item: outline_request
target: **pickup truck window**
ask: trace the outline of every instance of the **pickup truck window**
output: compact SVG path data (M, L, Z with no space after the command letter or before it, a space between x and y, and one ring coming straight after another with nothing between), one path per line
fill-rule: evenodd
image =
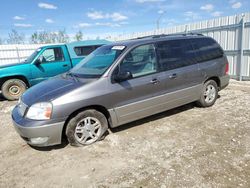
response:
M51 48L47 49L43 52L41 56L43 57L42 60L43 63L52 62L64 61L64 57L63 52L61 48L62 47L54 47L56 48Z
M31 54L25 61L28 62L32 62L34 59L38 54L41 50L41 48L39 48Z
M106 45L108 46L102 46L96 50L84 59L69 72L78 76L78 77L89 78L99 78L112 64L120 55L124 50L125 46L121 49L112 48L115 46L111 45Z
M83 46L75 47L74 50L77 56L86 56L93 52L94 50L101 46L102 45L96 45L92 46Z

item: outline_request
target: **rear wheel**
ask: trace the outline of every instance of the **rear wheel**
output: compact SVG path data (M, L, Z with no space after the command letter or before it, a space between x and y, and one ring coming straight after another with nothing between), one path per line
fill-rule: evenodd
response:
M204 107L209 107L213 105L217 99L218 95L218 88L217 83L213 80L208 80L203 86L203 88L201 96L199 100L200 101L197 101L199 106Z
M101 112L94 110L86 110L82 112L81 112L71 119L68 123L66 129L66 135L68 140L71 145L76 146L80 146L89 145L97 141L102 139L104 135L108 128L108 123L106 118Z
M4 82L1 89L2 93L2 95L8 100L12 100L10 101L17 100L18 100L21 95L26 91L27 87L26 83L19 79L9 79Z

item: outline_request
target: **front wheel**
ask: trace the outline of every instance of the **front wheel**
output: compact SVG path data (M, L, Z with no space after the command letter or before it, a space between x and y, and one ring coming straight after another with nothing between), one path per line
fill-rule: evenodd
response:
M19 79L9 79L4 82L1 89L2 93L2 94L6 99L11 101L16 100L18 100L21 95L26 91L27 87L26 83L23 81Z
M66 129L66 135L68 140L71 145L76 146L80 146L89 145L101 139L108 128L108 123L106 118L101 112L94 110L86 110L82 112L81 112L71 119L68 123Z
M218 88L217 83L213 80L208 80L208 81L204 83L202 93L200 98L198 102L197 100L199 106L204 107L209 107L213 105L217 99L218 95Z

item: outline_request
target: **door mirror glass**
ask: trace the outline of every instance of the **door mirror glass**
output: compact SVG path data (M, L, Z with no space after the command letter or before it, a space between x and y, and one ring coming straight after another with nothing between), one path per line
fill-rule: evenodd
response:
M131 72L129 71L125 71L127 72L120 72L116 75L115 75L114 79L116 82L120 82L128 80L132 78L133 77Z

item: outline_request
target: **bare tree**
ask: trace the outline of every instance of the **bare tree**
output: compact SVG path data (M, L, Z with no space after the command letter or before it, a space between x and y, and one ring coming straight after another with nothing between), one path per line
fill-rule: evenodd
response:
M35 44L36 44L40 43L39 38L39 33L38 32L34 32L31 36L31 42Z
M12 29L10 33L9 32L9 37L7 41L9 44L23 44L25 39L25 36L23 34L19 34L16 30Z
M57 34L56 38L56 42L61 43L65 43L69 42L69 36L67 34L65 28L64 30L60 30Z
M57 41L57 37L58 33L56 32L50 32L48 36L49 38L50 43L56 43Z
M79 30L75 35L75 37L74 37L76 41L80 41L83 40L83 33Z
M37 44L51 43L55 43L55 37L53 33L50 33L46 31L42 31L40 32L34 32L31 36L31 42Z
M31 36L30 40L31 42L36 44L39 43L65 43L69 41L69 36L67 35L65 30L60 30L62 31L54 32L43 31L41 32L34 32Z

